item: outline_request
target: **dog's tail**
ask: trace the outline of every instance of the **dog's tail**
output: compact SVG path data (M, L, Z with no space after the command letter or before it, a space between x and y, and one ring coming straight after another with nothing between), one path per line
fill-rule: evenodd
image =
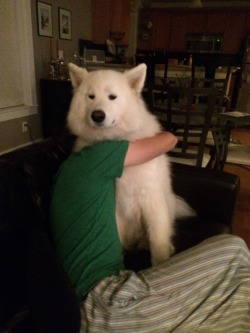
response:
M197 215L194 209L191 208L185 200L181 197L176 195L175 198L176 198L176 202L175 207L176 207L175 212L175 218L178 219L182 219L188 217L193 217Z

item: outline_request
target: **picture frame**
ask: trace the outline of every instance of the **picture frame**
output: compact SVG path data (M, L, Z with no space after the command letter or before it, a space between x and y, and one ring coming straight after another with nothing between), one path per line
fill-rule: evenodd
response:
M62 39L71 40L72 38L72 28L71 15L71 11L63 8L59 8L59 38Z
M38 31L38 35L48 37L52 37L53 35L52 15L52 5L48 4L43 2L37 1L37 17Z

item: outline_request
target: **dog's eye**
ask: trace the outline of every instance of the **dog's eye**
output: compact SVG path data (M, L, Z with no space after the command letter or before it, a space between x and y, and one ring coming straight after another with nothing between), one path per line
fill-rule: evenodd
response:
M89 96L88 94L89 99L93 100L95 97L95 95L94 94L90 94Z
M112 94L111 94L107 97L111 100L114 100L118 97L116 95Z

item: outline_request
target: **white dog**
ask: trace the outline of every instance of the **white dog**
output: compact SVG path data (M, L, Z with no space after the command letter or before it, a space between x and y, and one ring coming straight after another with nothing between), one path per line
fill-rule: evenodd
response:
M73 64L69 64L70 77L74 88L74 94L68 115L68 126L72 133L77 137L74 150L78 151L85 146L90 145L98 141L109 140L126 140L131 141L153 136L162 130L155 116L149 113L141 97L141 91L144 84L146 73L146 64L141 64L123 73L111 70L101 70L90 72ZM118 232L123 246L126 250L135 247L144 248L149 246L151 254L151 260L154 265L163 261L173 253L172 239L174 218L193 215L193 211L184 201L172 192L169 162L165 154L144 164L125 168L122 177L116 182L116 209Z

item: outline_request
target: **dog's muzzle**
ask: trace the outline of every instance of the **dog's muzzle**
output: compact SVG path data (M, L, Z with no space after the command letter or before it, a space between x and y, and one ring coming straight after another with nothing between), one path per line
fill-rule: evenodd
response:
M94 110L91 115L91 119L99 126L101 126L104 121L106 117L105 112L101 110Z

